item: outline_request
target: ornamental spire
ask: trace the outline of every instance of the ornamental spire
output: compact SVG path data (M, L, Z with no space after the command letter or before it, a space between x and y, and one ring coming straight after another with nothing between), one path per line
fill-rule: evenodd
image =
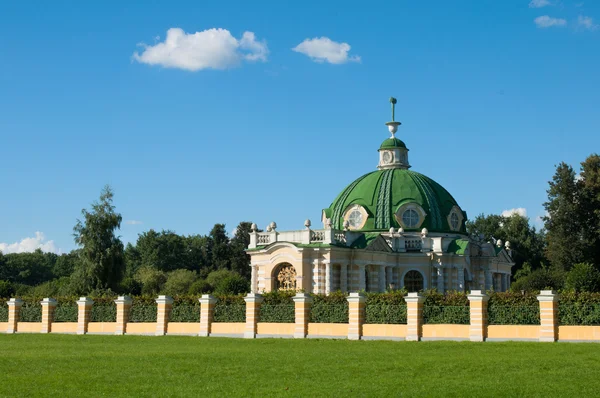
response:
M402 123L395 121L395 106L397 102L396 98L392 97L390 97L389 102L391 103L392 117L392 121L386 123L390 132L392 136L391 138L395 138L395 133L397 132L398 126Z

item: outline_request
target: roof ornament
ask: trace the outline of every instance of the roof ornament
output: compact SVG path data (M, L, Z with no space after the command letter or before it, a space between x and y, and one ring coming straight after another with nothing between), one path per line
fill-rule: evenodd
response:
M395 137L395 133L397 132L398 128L398 126L402 123L395 121L395 106L397 102L396 98L392 97L390 97L389 102L391 103L392 117L392 121L386 123L390 132L392 136L391 138L394 139Z

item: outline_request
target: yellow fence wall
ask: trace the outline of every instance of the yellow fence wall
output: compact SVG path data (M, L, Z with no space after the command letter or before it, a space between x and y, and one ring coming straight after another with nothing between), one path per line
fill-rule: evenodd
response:
M167 334L177 334L196 335L200 332L200 323L181 323L171 322L173 323L168 323L167 328Z
M376 337L399 338L405 338L407 326L399 324L363 324L363 336L368 337Z
M489 325L487 331L487 335L488 339L526 339L537 340L539 337L539 333L540 325Z
M257 334L268 335L294 335L295 323L262 323L258 322L257 325Z
M469 331L470 325L443 324L424 324L423 327L423 338L458 339L469 339L470 336Z
M60 322L58 323L52 323L51 329L51 333L76 333L77 331L77 325L79 325L75 322Z
M101 333L114 334L116 330L116 322L90 322L88 325L88 333Z
M348 324L326 323L308 323L308 335L319 336L342 336L346 337L348 334Z

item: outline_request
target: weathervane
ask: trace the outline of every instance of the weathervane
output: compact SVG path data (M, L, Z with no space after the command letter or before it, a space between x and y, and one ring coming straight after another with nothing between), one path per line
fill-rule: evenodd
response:
M392 117L392 121L386 123L391 134L392 134L392 138L395 138L395 133L397 132L398 126L402 123L395 121L395 106L397 102L396 98L392 97L390 97L389 102L391 103Z

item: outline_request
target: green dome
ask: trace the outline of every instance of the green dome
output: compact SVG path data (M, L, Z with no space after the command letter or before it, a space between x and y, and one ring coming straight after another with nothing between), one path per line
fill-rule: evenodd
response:
M406 148L406 146L404 142L397 138L391 138L387 139L381 144L380 149Z
M419 173L401 168L380 170L369 173L359 178L345 188L327 209L324 209L325 217L332 219L334 229L343 229L344 214L350 206L356 204L362 206L369 215L361 231L388 231L390 227L399 228L400 226L394 215L400 207L406 204L416 204L422 208L426 215L422 223L414 228L405 228L406 231L415 231L426 227L430 232L461 233L466 233L465 225L466 213L460 210L458 215L461 220L459 230L454 232L450 227L448 220L452 209L458 204L447 190L431 179Z

